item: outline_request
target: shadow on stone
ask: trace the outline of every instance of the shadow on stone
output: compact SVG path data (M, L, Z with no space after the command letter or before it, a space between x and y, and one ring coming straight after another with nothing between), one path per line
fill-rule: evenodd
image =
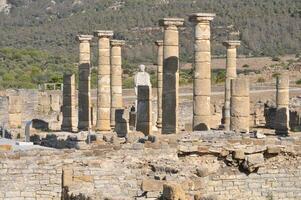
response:
M44 121L45 120L37 119L33 119L32 122L32 128L39 130L45 131L49 131L49 123Z
M69 196L69 189L66 185L65 187L63 187L62 191L62 195L61 200L92 200L91 198L81 193L77 195L71 194Z
M162 92L163 90L162 99L162 133L165 134L169 134L176 133L177 131L177 92L178 94L177 82L178 81L177 73L179 69L179 61L178 57L174 56L168 58L163 61L163 87Z

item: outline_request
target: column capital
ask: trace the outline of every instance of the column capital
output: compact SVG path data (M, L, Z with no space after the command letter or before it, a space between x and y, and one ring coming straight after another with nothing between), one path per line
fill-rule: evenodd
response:
M226 41L225 41L222 43L225 47L230 48L235 48L239 47L241 42L238 40L228 40Z
M156 43L155 44L158 46L163 46L164 43L163 40L158 40L154 42Z
M99 38L103 38L103 37L107 38L111 38L114 34L114 32L110 30L97 30L95 31L94 32L94 36Z
M110 42L111 46L120 46L120 47L125 45L125 41L123 40L111 40Z
M88 42L92 40L93 36L91 35L77 35L76 40L80 42Z
M167 27L174 26L179 27L184 25L184 19L182 18L164 18L159 20L159 25L162 26Z
M189 16L189 21L195 23L205 22L209 22L213 20L216 15L215 13L194 13Z

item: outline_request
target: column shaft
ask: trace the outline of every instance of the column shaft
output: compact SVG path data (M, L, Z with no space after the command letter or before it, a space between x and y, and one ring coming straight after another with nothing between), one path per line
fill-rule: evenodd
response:
M237 57L236 48L240 45L240 41L227 41L222 44L227 47L227 52L226 67L226 71L225 90L224 106L223 115L223 119L222 119L225 129L226 130L230 130L230 105L231 91L230 87L231 80L236 78L237 76L237 72L236 61Z
M173 134L178 132L178 100L179 78L179 36L178 27L183 25L185 19L171 18L165 18L162 20L160 20L160 25L164 27L164 36L163 59L163 77L162 100L162 134Z
M290 129L289 124L289 77L288 73L284 73L277 77L276 90L277 88L276 98L276 102L277 108L275 122L275 129L277 134L288 134Z
M110 91L111 83L111 69L110 58L110 37L114 35L112 31L96 31L94 36L98 37L98 59L97 82L97 110L96 125L95 130L100 131L110 131L111 129L110 123L111 109L111 89Z
M110 115L111 123L111 127L115 127L115 118L116 110L119 110L123 108L122 87L122 53L121 48L124 44L124 41L118 40L112 40L111 43L111 117Z
M75 103L76 99L75 94L76 96L75 89L76 91L75 82L75 75L73 74L71 75L64 75L63 82L63 105L62 107L63 119L62 123L61 128L63 131L68 131L73 132L77 131L76 124L76 114Z
M91 107L90 98L90 41L92 40L92 36L88 35L79 35L77 39L78 39L80 43L79 48L79 72L78 93L78 129L81 130L88 130L91 126L91 120L90 105Z
M248 132L249 130L249 121L250 111L249 84L249 80L245 77L238 77L240 78L232 79L231 82L231 88L230 109L230 129L237 132Z
M210 102L211 90L211 59L210 36L210 20L211 22L216 14L204 13L198 13L190 16L190 21L194 23L194 64L193 87L193 130L209 130L211 121L211 106Z
M162 128L162 97L163 79L163 41L161 40L157 41L156 40L157 50L157 124L157 128Z

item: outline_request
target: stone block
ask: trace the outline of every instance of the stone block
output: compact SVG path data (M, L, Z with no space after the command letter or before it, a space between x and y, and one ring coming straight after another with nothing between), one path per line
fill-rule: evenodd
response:
M184 191L179 184L168 183L163 185L163 199L166 200L186 200L185 192Z
M210 40L209 39L207 40L208 39L199 40L199 39L195 41L194 47L194 51L197 52L211 52L210 44Z
M163 189L163 181L150 179L143 179L142 182L141 188L142 190L147 192L158 191L162 191Z
M193 89L194 95L198 96L200 95L204 95L205 97L205 95L210 97L211 93L211 79L195 79L193 80L194 82L194 87Z
M209 52L195 52L195 62L211 62L211 53Z
M249 97L249 82L247 78L245 77L239 77L235 79L232 79L231 82L231 96L236 97Z
M277 146L273 145L274 146L268 146L267 149L267 153L272 154L279 154L281 151L281 146Z
M198 40L202 39L203 40L209 41L209 46L210 44L210 25L206 23L197 23L195 27L195 38L199 39Z
M231 116L236 117L249 117L250 113L250 108L249 97L231 97L230 110Z
M254 171L260 167L264 166L264 158L263 154L259 153L256 154L246 155L245 160L243 164L244 169L248 170L250 173Z
M194 74L194 78L197 79L211 79L211 66L210 62L198 62L194 63L194 70L195 68Z
M195 115L193 118L193 130L196 131L205 131L210 130L211 118L211 116L210 115L204 116L206 115Z
M209 116L211 115L210 97L211 96L194 96L193 107L194 105L193 109L194 115Z
M168 29L166 30L165 31L165 35L168 35L168 37L164 37L164 46L178 46L179 44L179 33L177 29Z
M13 149L12 145L6 144L1 144L0 147L0 151L11 151Z
M244 150L238 149L240 150L235 150L233 153L233 158L239 160L244 160L245 159L245 155Z

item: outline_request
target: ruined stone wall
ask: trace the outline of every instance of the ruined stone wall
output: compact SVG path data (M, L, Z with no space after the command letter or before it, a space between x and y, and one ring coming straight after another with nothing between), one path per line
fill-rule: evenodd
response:
M55 130L60 128L61 122L60 113L60 109L62 102L61 91L52 91L40 92L37 90L25 90L10 90L2 91L0 97L0 124L5 123L7 128L18 128L25 127L26 121L37 119L45 121L49 123L50 128Z
M99 142L91 146L90 150L45 150L9 153L0 153L0 199L28 199L32 198L57 200L61 198L62 188L68 188L69 194L77 195L81 193L94 199L152 199L161 197L164 183L178 183L185 192L188 200L193 199L193 196L198 195L203 198L211 198L215 200L244 199L301 199L301 158L300 137L281 138L271 137L264 139L251 138L240 135L224 134L220 132L206 133L193 133L176 136L164 136L154 143L149 142L141 143L136 142L120 144L117 137L109 142Z
M61 180L62 173L61 166L62 160L57 158L60 153L56 151L42 151L37 151L18 153L0 153L0 200L15 200L19 199L26 200L34 199L39 200L60 200L62 179Z

